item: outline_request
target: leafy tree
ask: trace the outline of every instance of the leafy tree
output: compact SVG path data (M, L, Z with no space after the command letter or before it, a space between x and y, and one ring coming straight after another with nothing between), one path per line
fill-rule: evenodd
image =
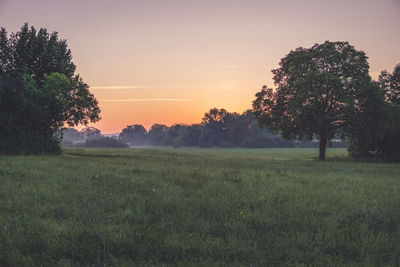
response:
M147 140L150 145L159 146L164 145L164 141L166 137L168 132L168 128L166 125L160 124L153 124L148 133L148 136Z
M365 53L357 50L347 42L326 42L322 44L316 44L310 48L298 48L281 59L279 68L272 70L276 87L276 91L266 86L257 94L253 106L254 113L261 124L267 126L274 131L281 133L284 138L291 140L299 139L309 141L316 137L319 141L319 160L325 160L325 151L327 143L338 133L345 132L355 120L353 115L360 111L360 103L365 103L371 88L371 80L368 73L369 67Z
M254 117L250 110L249 110L247 111L246 111L242 114L235 113L231 113L230 117L230 121L228 130L228 140L235 146L239 146L243 145L245 138L249 135L250 125Z
M136 146L143 146L146 140L147 131L143 126L139 124L134 124L136 125L129 125L125 128L122 131L119 136L121 139L130 144Z
M231 122L232 116L227 110L214 108L205 113L202 119L202 130L200 136L199 135L200 140L200 144L204 146L204 145L215 146L220 144L228 139L228 130Z
M175 147L179 147L181 144L181 138L183 131L186 126L183 124L174 124L168 128L167 134L167 138L164 141L164 145L171 145Z
M49 34L46 29L37 30L33 27L29 28L26 23L20 31L9 36L3 27L0 31L0 136L1 141L0 152L13 153L20 153L59 152L59 144L61 137L56 134L65 124L71 127L81 124L98 121L100 112L97 101L88 89L88 85L84 83L80 76L75 74L75 66L72 61L71 53L65 40L59 40L57 32Z
M180 141L182 146L198 146L199 144L199 137L201 133L201 125L199 124L191 124L193 125L188 125L183 128L180 133Z

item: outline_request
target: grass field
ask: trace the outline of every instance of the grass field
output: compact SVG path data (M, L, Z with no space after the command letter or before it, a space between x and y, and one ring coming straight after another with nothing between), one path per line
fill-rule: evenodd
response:
M316 162L317 149L160 149L140 148L134 149L65 149L62 156L0 156L0 266L76 266L187 265L206 266L214 265L275 266L399 266L400 256L400 164L351 162L346 157L346 151L342 149L328 149L326 162Z

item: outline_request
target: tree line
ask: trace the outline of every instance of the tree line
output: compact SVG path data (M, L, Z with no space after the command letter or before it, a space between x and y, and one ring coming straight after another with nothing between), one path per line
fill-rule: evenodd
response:
M299 140L291 141L285 140L280 134L274 133L266 128L262 128L254 116L252 110L248 110L240 114L235 112L229 112L224 109L213 108L204 114L201 123L188 125L184 124L175 124L171 126L167 126L162 124L153 124L148 131L143 125L137 124L127 126L117 135L113 137L115 139L130 146L164 146L179 147L183 146L204 147L218 147L222 148L237 147L259 148L290 147L314 147L318 145L315 141L310 143L303 142ZM94 127L88 127L79 131L73 128L67 128L62 130L64 146L92 147L94 140L98 140L96 144L100 147L107 147L110 142L106 137L102 135L100 130ZM335 142L335 147L345 147L345 142ZM108 144L101 144L100 139ZM115 146L120 147L119 143L115 142Z

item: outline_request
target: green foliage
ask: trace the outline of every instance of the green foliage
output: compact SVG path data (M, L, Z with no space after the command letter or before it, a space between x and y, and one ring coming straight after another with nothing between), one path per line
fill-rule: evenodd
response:
M37 30L33 27L29 28L26 23L20 31L9 36L3 27L0 31L0 132L0 152L11 153L38 153L43 152L56 153L60 151L59 144L61 136L57 136L57 131L65 125L72 126L98 121L100 111L96 100L88 89L88 85L83 82L79 75L75 75L75 65L71 62L72 56L65 40L59 40L56 32L48 34L46 29Z
M187 149L68 149L60 156L0 156L0 265L5 266L216 266L398 266L400 251L400 194L399 165L356 162L347 161L345 149L327 149L327 163L313 160L317 149Z
M310 141L316 136L320 142L320 159L324 160L326 144L337 134L345 131L352 122L348 115L356 113L359 109L358 104L361 100L360 89L365 88L370 88L370 78L368 72L369 68L365 52L355 50L348 42L326 42L322 44L316 44L310 48L298 48L281 59L279 68L272 71L274 75L274 82L277 87L276 91L266 86L257 94L253 106L254 113L260 123L281 134L285 138L291 140L300 139Z

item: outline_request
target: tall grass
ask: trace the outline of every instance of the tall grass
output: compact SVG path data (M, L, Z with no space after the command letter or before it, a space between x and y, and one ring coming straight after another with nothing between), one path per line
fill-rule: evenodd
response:
M316 149L190 149L66 149L62 156L0 156L0 265L9 266L82 266L179 265L243 265L266 266L301 265L334 266L342 265L399 266L400 252L400 164L350 162L341 148L328 150L328 162L315 161Z

